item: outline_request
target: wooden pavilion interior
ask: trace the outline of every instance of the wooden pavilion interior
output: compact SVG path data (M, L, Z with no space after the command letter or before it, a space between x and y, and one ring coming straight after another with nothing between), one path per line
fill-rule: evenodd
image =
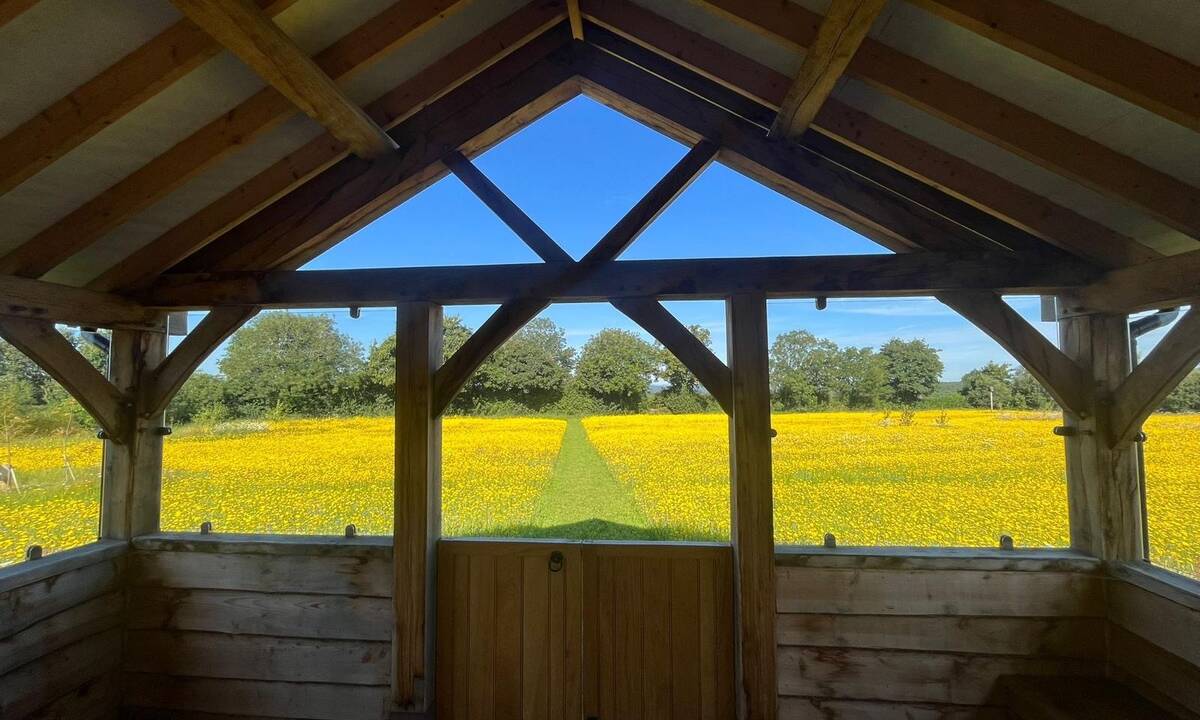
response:
M1188 310L1145 359L1130 357L1130 315L1195 303L1200 290L1200 5L1190 0L55 0L0 0L0 335L64 386L95 418L105 445L98 541L0 569L0 718L25 718L827 718L1200 718L1200 584L1147 562L1140 425L1200 360L1200 310ZM1071 543L1062 549L776 547L773 533L766 299L933 295L999 342L1062 406ZM550 302L609 301L683 361L729 415L732 539L725 544L451 540L439 538L440 414L478 365ZM226 337L265 307L396 307L395 530L391 538L160 533L164 409L187 378ZM471 158L581 93L692 148L582 259L574 260L471 162ZM879 243L880 255L635 261L617 258L711 162L720 162ZM538 264L313 271L298 268L368 223L452 172L544 261ZM728 363L708 351L659 300L724 299L728 316ZM496 302L500 307L457 353L441 357L442 306ZM109 377L93 369L54 326L112 329ZM1052 344L1000 297L1013 294L1052 297L1061 339ZM169 353L165 318L184 309L210 311Z

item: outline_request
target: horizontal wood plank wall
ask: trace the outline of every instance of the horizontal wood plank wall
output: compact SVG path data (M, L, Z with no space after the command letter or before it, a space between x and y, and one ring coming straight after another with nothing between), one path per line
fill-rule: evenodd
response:
M998 676L1013 674L1098 675L1104 672L1105 622L1104 580L1096 561L1068 556L1039 558L1021 554L923 557L896 554L788 553L777 556L778 664L781 718L833 720L857 718L1005 718L1004 710L993 706L993 687Z
M215 536L152 536L136 539L129 561L129 611L123 679L125 704L132 718L186 717L192 714L340 720L379 720L386 717L390 696L392 614L391 599L392 570L390 538L278 538Z
M671 720L715 720L734 717L734 639L732 553L730 546L687 546L604 544L583 546L584 717Z
M19 720L26 718L76 718L96 720L116 718L119 706L122 621L126 603L122 587L127 545L122 542L105 542L48 557L33 564L8 567L0 575L0 719Z
M1135 566L1117 565L1108 581L1109 659L1110 672L1137 690L1168 708L1200 715L1200 584L1180 578L1160 577Z

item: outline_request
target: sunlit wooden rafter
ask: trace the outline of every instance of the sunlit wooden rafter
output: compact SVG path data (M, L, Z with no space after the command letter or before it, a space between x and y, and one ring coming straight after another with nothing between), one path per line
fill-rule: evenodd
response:
M464 344L438 370L435 376L434 405L437 414L441 414L475 369L509 338L549 305L545 297L584 281L598 268L617 258L708 165L716 155L719 146L702 139L674 166L577 262L568 264L528 297L520 297L502 304Z
M221 48L211 37L189 20L182 19L17 127L0 139L0 193L7 192L52 163L218 53ZM269 16L279 14L297 0L259 0L258 7ZM6 8L18 7L36 0L7 0Z
M173 4L301 110L319 123L360 157L368 159L394 151L396 144L302 49L250 0L172 0Z
M1000 44L1200 133L1200 67L1046 0L910 0L914 4Z
M835 256L616 261L599 263L583 277L554 288L553 284L574 262L344 270L248 271L168 275L138 296L146 307L161 309L196 309L211 306L313 307L394 305L398 302L434 302L440 304L499 304L525 297L550 302L588 302L645 297L664 299L717 299L741 292L759 292L773 298L820 297L889 297L918 296L958 290L992 290L1012 294L1053 294L1085 286L1096 278L1095 270L1077 263L1032 264L1009 253L956 253L918 252L901 254Z
M800 68L782 101L776 118L771 127L770 136L795 140L807 129L833 90L876 19L885 7L887 0L832 0L813 42L806 52Z
M101 290L141 287L215 238L346 156L345 147L327 134L311 141L191 216L88 283L90 288ZM562 18L561 6L551 0L537 0L515 12L457 48L367 106L366 110L383 128L391 129L425 106L528 43Z
M569 21L571 30L572 38L577 41L584 40L583 20L580 9L579 0L566 0Z
M633 320L684 363L706 389L728 413L731 408L728 368L690 331L653 298L627 298L613 301L614 306ZM572 257L462 154L455 151L447 156L445 162L454 174L470 189L537 254L547 263L558 263L563 272L574 262Z
M39 277L121 224L256 137L285 121L296 111L294 106L274 88L267 87L205 126L0 258L0 273ZM451 11L464 5L466 0L433 0L420 3L396 3L325 49L314 58L316 65L338 82L372 65L388 52L416 38Z
M847 74L1022 157L1147 214L1191 237L1200 237L1200 189L1046 119L1029 110L986 91L868 37L847 67ZM813 45L822 18L796 3L771 0L696 0L707 9L767 39L801 50Z
M1126 236L878 120L831 97L814 120L813 129L849 145L1031 233L1045 241L1078 256L1111 268L1154 260L1159 254ZM650 52L657 53L773 110L779 109L790 78L626 0L584 0L585 17Z

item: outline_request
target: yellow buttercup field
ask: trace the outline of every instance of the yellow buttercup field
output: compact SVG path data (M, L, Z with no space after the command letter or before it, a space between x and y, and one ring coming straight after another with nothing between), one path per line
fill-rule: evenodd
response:
M779 543L819 544L828 531L843 545L995 546L1001 534L1010 534L1021 547L1065 546L1069 542L1062 440L1050 432L1062 420L1055 414L921 411L911 418L877 412L789 414L774 416L775 532ZM583 501L605 483L627 496L647 536L686 539L727 539L729 534L728 428L722 415L589 417L581 421L604 478L556 477L560 448L566 457L565 420L449 418L443 429L443 533L449 535L494 533L538 524L553 526L557 499L573 495L574 513ZM165 442L163 529L195 531L204 520L213 521L215 532L339 533L351 522L363 533L388 534L392 526L393 424L389 417L232 423L215 433L185 428ZM15 446L13 462L25 487L22 492L0 492L0 564L19 560L27 544L40 543L49 553L95 539L101 442L79 438L66 451L78 480L69 482L58 442L42 441ZM1195 575L1200 554L1200 416L1158 416L1148 421L1146 449L1151 546L1156 562Z

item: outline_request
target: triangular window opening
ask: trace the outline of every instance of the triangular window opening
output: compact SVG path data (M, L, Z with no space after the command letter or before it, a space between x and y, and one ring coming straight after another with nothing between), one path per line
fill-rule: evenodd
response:
M579 259L687 153L688 147L586 96L579 96L525 127L471 161L478 169L573 258ZM889 252L868 239L722 164L713 162L639 237L620 259L662 259L863 254ZM450 174L395 208L306 265L304 269L339 269L388 267L499 264L539 262L539 258L456 177Z

